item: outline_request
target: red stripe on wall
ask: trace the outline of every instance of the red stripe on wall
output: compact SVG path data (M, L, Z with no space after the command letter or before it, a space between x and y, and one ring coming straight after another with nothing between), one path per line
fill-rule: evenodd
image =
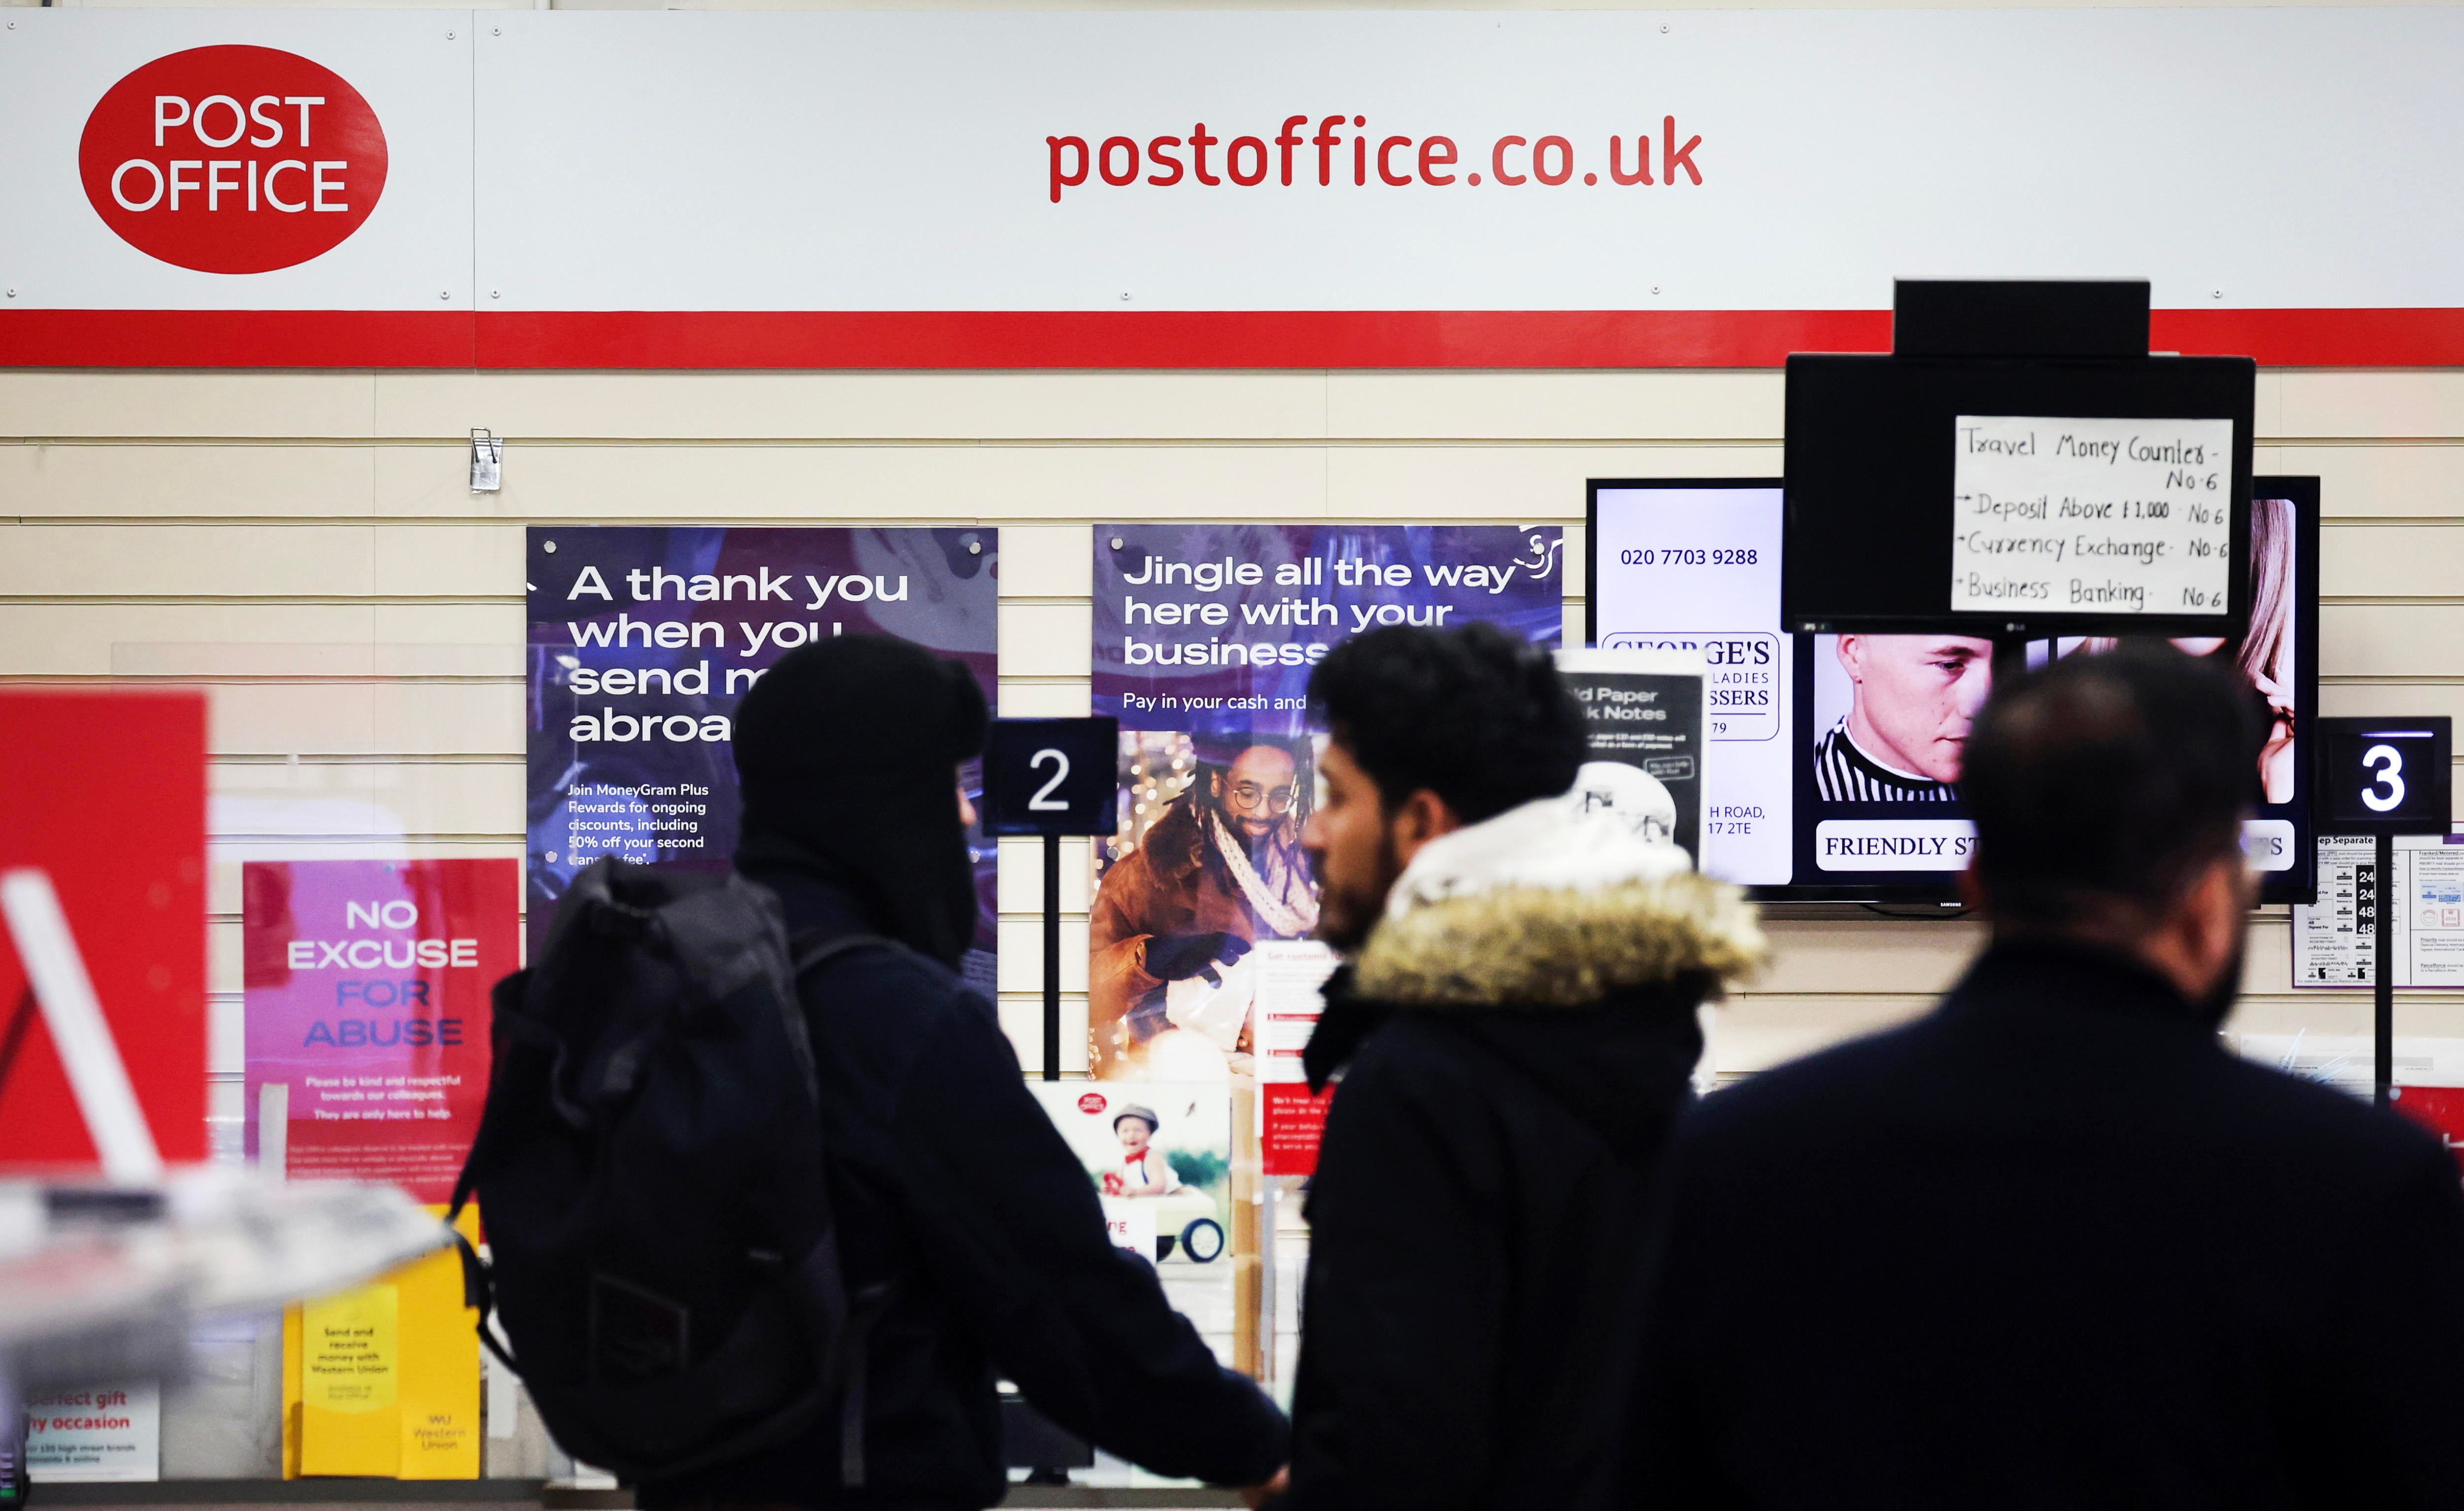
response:
M2464 308L2409 309L2159 310L2151 312L2151 348L2187 354L2249 356L2267 366L2347 366L2371 367L2464 365Z
M628 312L584 313L65 311L0 311L0 366L192 368L869 369L1756 368L1777 366L1790 352L1887 350L1891 318L1881 311L1399 312ZM2158 350L2244 355L2273 366L2464 366L2464 309L2366 310L2157 310L2151 342Z
M339 311L0 311L0 367L193 368L469 368L475 365L473 320L469 313Z
M1792 350L1879 350L1887 347L1889 317L1880 312L1181 312L653 313L483 315L479 336L482 366L514 368L1095 368L1167 369L1757 367L1777 365Z

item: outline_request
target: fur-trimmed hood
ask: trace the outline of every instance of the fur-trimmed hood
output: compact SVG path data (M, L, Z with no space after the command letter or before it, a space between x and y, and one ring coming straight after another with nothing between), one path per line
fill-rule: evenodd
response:
M1579 812L1561 799L1536 800L1424 845L1391 891L1385 916L1359 953L1349 985L1358 996L1401 1010L1510 1005L1521 1009L1581 1008L1691 978L1707 986L1744 975L1760 966L1768 951L1753 909L1735 887L1694 873L1683 849L1643 842L1612 817Z
M1544 1091L1633 1158L1657 1148L1687 1090L1704 1044L1696 1009L1707 993L1759 966L1767 950L1753 911L1735 887L1701 877L1674 844L1643 843L1622 822L1554 799L1532 802L1424 845L1391 890L1384 917L1356 958L1328 983L1324 1014L1302 1057L1310 1084L1322 1087L1377 1038L1398 1036L1390 1052L1445 1054L1471 1045L1486 1063L1512 1067L1511 1084Z

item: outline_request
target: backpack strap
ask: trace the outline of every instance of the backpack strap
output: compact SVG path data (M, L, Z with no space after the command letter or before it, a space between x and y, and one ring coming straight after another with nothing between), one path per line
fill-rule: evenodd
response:
M491 1268L457 1226L458 1217L473 1197L477 1182L496 1159L506 1114L492 1094L483 1107L481 1121L452 1191L445 1224L458 1251L463 1274L465 1305L474 1310L476 1334L486 1349L517 1377L524 1373L493 1325L494 1290ZM562 1043L521 1011L532 973L526 968L501 978L491 990L492 1022L514 1036L542 1040L561 1056Z
M842 956L863 949L877 947L896 952L904 951L905 947L891 939L878 935L856 933L832 935L825 929L814 928L800 932L790 940L791 977L800 984L808 974Z
M865 1431L868 1398L869 1353L872 1330L900 1289L896 1281L887 1281L864 1288L852 1298L846 1331L842 1336L840 1437L841 1485L847 1489L865 1489L868 1476Z
M832 1370L840 1396L840 1472L842 1488L863 1489L868 1478L865 1433L868 1399L869 1354L871 1332L901 1288L894 1279L868 1286L851 1298L847 1316L837 1345L839 1356ZM906 947L887 937L859 933L833 935L819 928L799 932L790 942L792 975L800 986L810 974L846 955L875 947L904 953Z

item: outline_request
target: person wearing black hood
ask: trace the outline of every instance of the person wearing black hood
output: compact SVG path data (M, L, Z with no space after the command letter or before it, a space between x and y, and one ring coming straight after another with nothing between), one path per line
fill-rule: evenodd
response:
M1007 1492L996 1376L1010 1378L1040 1412L1084 1439L1159 1473L1242 1486L1266 1479L1287 1457L1287 1424L1254 1384L1221 1367L1188 1322L1169 1306L1152 1266L1111 1247L1090 1176L1024 1086L1019 1062L990 1006L952 971L973 936L977 912L957 766L982 750L986 702L966 667L890 638L847 634L785 655L741 701L733 737L744 805L737 867L778 895L792 938L878 935L905 948L848 951L802 981L819 1073L840 1251L850 1292L889 1281L894 1295L868 1340L864 1489L841 1490L840 1424L827 1420L798 1439L682 1478L642 1486L644 1507L868 1505L913 1511L968 1511L996 1504Z
M1306 1211L1311 1227L1289 1478L1277 1502L1290 1511L1596 1506L1611 1488L1633 1339L1626 1325L1657 1156L1703 1047L1696 1008L1721 980L1751 968L1763 952L1753 914L1735 889L1694 874L1683 852L1566 798L1588 747L1584 716L1546 651L1487 624L1454 630L1383 628L1338 646L1311 675L1309 702L1331 734L1320 766L1326 789L1303 838L1322 879L1320 935L1352 957L1327 984L1325 1012L1304 1056L1314 1087L1338 1076Z
M1656 1508L2244 1507L2458 1508L2464 1491L2464 1199L2453 1156L2397 1114L2234 1056L2216 1035L2237 994L2253 885L2239 844L2265 723L2248 689L2224 668L2159 646L2066 660L1994 693L1966 751L1964 793L1977 840L1963 889L1991 926L1989 947L1935 1011L1911 1025L1820 1054L1706 1099L1671 1150L1666 1223L1651 1282L1629 1505Z

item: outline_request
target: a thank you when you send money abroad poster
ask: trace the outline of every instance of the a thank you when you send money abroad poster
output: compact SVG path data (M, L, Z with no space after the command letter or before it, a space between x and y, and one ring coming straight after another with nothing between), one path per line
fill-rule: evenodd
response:
M1317 746L1309 731L1306 691L1310 672L1332 646L1364 630L1403 624L1448 627L1485 620L1547 647L1558 644L1563 625L1562 534L1555 528L1305 525L1095 525L1092 712L1120 721L1118 830L1097 843L1098 887L1090 920L1089 1067L1099 1078L1208 1080L1246 1064L1273 1087L1294 1082L1331 956L1309 937L1317 921L1317 891L1298 840L1315 798Z
M784 653L842 634L884 634L965 662L991 703L997 694L997 533L990 529L794 527L535 528L528 531L528 926L535 953L572 878L602 857L715 870L730 864L737 839L739 801L732 745L735 711L744 694ZM995 847L973 833L979 922L963 968L971 985L993 992ZM977 764L962 778L980 797Z

